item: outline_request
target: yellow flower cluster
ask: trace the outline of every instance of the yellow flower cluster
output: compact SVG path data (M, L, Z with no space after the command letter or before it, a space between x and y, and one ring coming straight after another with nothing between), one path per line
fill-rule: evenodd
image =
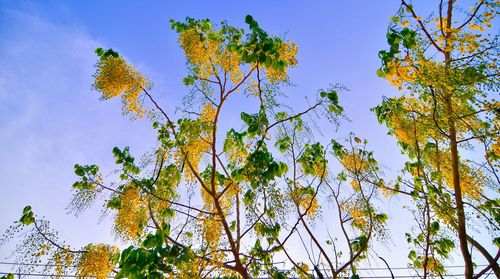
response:
M496 156L500 156L500 137L498 137L496 141L497 142L494 142L491 146L491 150Z
M474 23L471 23L469 26L469 28L470 30L479 31L481 32L485 30L486 28L484 26L478 25Z
M464 196L469 197L475 200L479 200L483 191L483 187L482 186L486 184L486 179L483 173L479 170L474 169L461 161L459 167L460 181L460 185ZM451 160L448 151L436 155L434 151L425 159L429 160L432 165L437 168L439 166L443 177L446 184L449 188L454 188L453 177L453 172L451 166Z
M246 84L245 92L252 95L257 96L260 94L258 82L250 77L247 80L245 86Z
M432 272L437 272L442 273L443 269L444 268L442 264L437 258L433 257L429 257L427 260L427 270L431 271Z
M208 278L207 274L219 274L220 276L227 275L234 275L235 273L226 269L219 270L219 265L222 265L222 261L221 261L216 257L225 253L217 252L219 253L209 253L210 255L211 261L209 262L204 259L196 257L193 262L183 262L178 266L176 268L176 272L170 274L168 278L178 279Z
M350 172L355 173L357 173L361 171L367 170L369 166L369 162L366 161L361 155L361 154L355 152L351 152L341 157L340 161L344 168Z
M344 209L348 215L352 218L352 223L353 227L360 229L364 229L368 227L369 218L366 211L365 212L364 208L361 208L359 204L350 202L351 203L344 203L343 205Z
M189 168L184 171L184 178L189 181L194 181L196 177L194 173L199 173L199 163L204 153L208 151L211 145L205 141L201 139L190 140L186 145L185 148L187 152L187 158L191 164L194 170L189 169Z
M430 138L439 138L442 136L438 129L432 129L434 123L427 123L431 121L431 117L426 118L425 116L431 113L432 109L428 103L421 102L412 96L407 97L402 97L403 102L402 103L401 111L391 113L390 120L392 131L398 141L407 145L414 149L417 143L423 145ZM440 118L435 116L434 119L439 120Z
M137 118L142 118L146 110L142 107L142 103L139 97L142 91L147 85L148 80L138 72L121 57L108 57L99 61L96 66L95 80L93 86L97 90L102 93L104 99L109 99L115 97L123 93L122 98L122 107L124 114L130 114Z
M240 58L238 53L228 49L224 43L208 38L203 38L202 34L197 29L188 29L180 33L178 41L181 47L184 51L189 63L193 64L197 69L197 74L202 78L206 79L217 74L221 70L229 74L230 79L233 83L237 83L242 78L242 74L239 68L240 62Z
M219 243L222 233L222 231L221 222L213 218L206 218L202 221L203 225L203 230L205 241L211 246L215 245L215 246Z
M240 188L238 184L235 182L229 179L226 179L224 182L223 186L225 187L229 187L224 196L226 196L230 199L234 197L240 192Z
M86 252L81 258L77 268L77 276L80 278L92 278L103 279L108 278L113 268L113 266L110 260L112 256L119 252L118 248L114 246L102 244L89 244L86 248Z
M309 274L310 268L307 264L303 263L299 263L300 268L298 269L297 270L297 275L299 275L299 278L302 279L307 279L311 278Z
M297 188L292 191L291 196L292 199L294 203L302 209L308 217L315 217L318 212L320 208L317 198L309 194L303 194L300 188L297 187Z
M438 31L444 31L442 32L447 33L452 30L449 30L446 25L447 19L448 18L443 16L441 19L440 21L440 19L436 17L434 20L437 32Z
M443 273L444 271L444 267L440 260L435 257L429 256L427 259L426 267L428 272L431 274L435 275L439 275ZM424 256L418 256L419 261L415 265L416 268L422 269L424 268L424 264L425 258Z
M288 67L295 67L298 63L296 56L298 49L296 44L288 41L282 44L278 50L279 55L279 59L286 62L285 68L282 71L278 69L267 68L266 76L269 82L276 82L285 80L288 76L286 71Z
M398 141L409 145L414 146L416 142L415 141L415 128L413 127L414 123L410 123L405 119L401 118L401 115L392 114L391 119L391 123L394 131L394 135L395 135Z
M464 55L473 54L480 47L481 43L479 39L481 35L469 33L464 33L457 36L456 37L456 49L458 49L459 53ZM472 25L472 26L477 26L472 28L474 28L485 29L483 28L485 27L476 25Z
M65 273L66 268L72 265L73 261L75 258L75 254L70 252L67 248L66 250L62 250L55 253L54 254L52 258L55 268L55 272L57 277L62 277Z
M358 180L354 179L352 179L350 183L352 188L357 192L361 191L361 186Z
M461 165L460 172L460 186L462 190L464 196L467 196L475 200L479 200L481 198L481 194L483 190L481 185L484 185L481 180L485 178L480 170L474 172L468 167L464 165ZM443 168L443 175L448 187L453 188L453 175L450 164L446 164Z
M224 144L224 150L227 156L227 158L230 162L234 164L239 165L243 164L246 160L248 156L248 152L249 144L238 144L234 138L232 137L227 137Z
M320 177L324 177L327 173L328 172L326 164L327 163L323 160L318 160L320 161L316 161L312 166L312 169L313 175Z
M185 149L187 153L187 158L191 164L194 170L186 167L184 173L184 178L189 181L194 181L195 177L196 179L195 173L199 173L199 163L204 153L208 151L211 145L204 140L200 139L193 139L186 143Z
M133 240L138 238L142 233L147 221L147 206L139 194L139 190L136 188L131 188L126 190L122 193L121 202L121 206L119 210L115 219L114 225L114 229L118 236L119 236L126 240Z
M200 219L200 224L202 228L204 238L208 245L212 248L217 247L219 243L220 239L222 235L222 225L221 221L216 218L216 216L212 216ZM203 202L205 210L211 212L216 212L215 204L214 203L214 199L211 194L204 189L205 188L200 188L201 195ZM227 206L230 199L228 191L221 197L219 197L219 202L222 208ZM206 181L205 185L210 188L211 186L210 181ZM228 183L230 182L228 179ZM217 185L214 186L217 187Z
M199 163L205 152L206 152L210 149L211 145L212 134L211 134L216 111L213 107L211 103L208 103L203 106L197 125L196 123L197 129L201 129L201 131L191 133L187 135L188 140L182 150L178 150L187 154L187 158L191 164L194 170L187 168L184 174L184 178L189 181L193 181L195 178L194 172L198 173L199 169ZM180 157L179 151L176 157Z
M210 102L208 103L206 103L202 108L200 116L200 121L213 123L211 122L213 122L217 111L214 108Z
M242 73L239 67L240 65L240 58L238 53L234 51L232 51L225 49L225 50L217 53L217 60L223 70L229 74L230 79L233 84L237 84L242 78Z
M182 48L184 49L186 57L190 60L191 63L195 64L199 64L206 63L210 58L210 53L209 49L215 47L209 44L209 41L206 40L202 41L201 34L197 30L193 29L188 29L182 32L181 31L178 41Z
M395 194L397 192L395 192L391 190L387 187L384 185L380 185L380 187L379 188L383 197L388 198Z
M399 61L391 61L387 63L387 72L385 73L385 77L392 85L397 86L401 91L403 82L411 82L415 79L416 75L414 70L411 64L409 62L407 57L405 62Z
M226 153L228 157L229 161L237 164L241 164L245 162L246 158L248 157L248 153L246 149L238 148L232 148L234 149L229 149Z
M416 76L416 80L427 84L437 89L447 90L451 88L445 88L450 85L450 80L446 79L444 74L445 68L443 63L430 60L422 59L418 59L412 62L419 69L415 72Z
M50 251L52 247L50 245L42 244L41 244L36 251L36 252L33 253L33 256L39 258L37 257L41 257L47 255L49 251Z

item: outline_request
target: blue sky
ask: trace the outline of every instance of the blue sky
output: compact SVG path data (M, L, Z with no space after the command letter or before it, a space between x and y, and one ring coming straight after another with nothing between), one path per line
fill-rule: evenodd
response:
M299 46L299 66L290 72L291 81L296 85L287 89L288 105L299 108L303 105L305 96L315 96L318 89L325 88L332 83L343 83L350 91L339 97L351 122L344 122L337 132L333 127L323 130L325 137L344 138L350 130L369 141L370 147L385 166L388 174L397 170L402 162L394 140L386 135L386 129L378 124L374 115L369 109L379 103L384 95L396 94L395 89L374 74L380 63L377 52L386 48L385 34L390 17L397 11L400 2L396 0L365 1L249 1L238 3L234 1L41 1L1 1L0 6L0 152L3 159L0 163L0 231L5 230L20 214L25 204L31 204L38 215L46 216L67 242L79 246L97 240L113 241L107 218L97 225L98 207L77 218L64 214L71 195L71 185L75 180L72 165L98 163L105 172L113 169L111 151L114 146L130 146L135 154L145 153L153 145L154 137L147 121L131 122L121 115L119 100L104 102L90 88L96 57L93 51L96 47L115 48L141 71L155 82L155 96L172 113L186 90L182 82L185 72L184 57L176 41L176 34L169 27L169 19L181 20L187 16L197 18L208 18L215 22L227 20L229 24L244 27L244 15L251 14L267 32L274 34L284 34ZM390 224L394 243L387 244L393 256L388 256L392 266L406 266L406 251L400 248L405 243L402 235L409 227L396 225L408 215L402 214L397 200L389 200L384 209L393 218ZM8 256L8 247L1 247L0 257Z

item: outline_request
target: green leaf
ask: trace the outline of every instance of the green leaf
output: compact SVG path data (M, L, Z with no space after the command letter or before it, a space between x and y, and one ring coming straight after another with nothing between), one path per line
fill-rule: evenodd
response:
M320 92L320 96L327 99L329 104L328 108L330 112L332 112L336 114L340 114L342 113L344 109L339 103L338 93L335 89L331 89L327 91L322 91Z
M80 165L79 164L75 164L74 167L74 171L76 175L80 176L84 176L85 172L84 168Z
M500 237L495 237L497 238L494 238L492 242L493 242L493 244L500 248Z
M32 211L32 210L31 206L27 206L23 209L23 213L19 221L20 222L24 225L29 225L35 222L35 219L34 214Z
M244 194L243 201L245 205L250 205L254 203L255 197L255 193L251 190L249 190Z
M121 198L118 196L110 198L106 204L106 207L117 210L121 208Z
M413 250L411 250L408 256L408 257L410 260L414 260L417 256L415 251Z
M343 145L342 145L338 142L336 140L332 139L331 141L332 145L332 150L335 156L342 158L345 153L346 155L346 151L344 149Z
M378 77L383 78L385 78L386 75L385 74L380 67L376 72Z
M115 51L111 49L105 50L102 48L97 48L96 47L95 52L100 59L105 59L109 57L119 57L119 54Z
M193 76L188 76L184 78L183 79L184 86L185 85L187 86L194 85L196 80L197 80L197 78Z
M316 172L319 170L324 170L326 167L328 162L325 158L325 152L323 146L318 142L311 145L307 144L303 153L298 160L305 174L310 175L323 175Z
M281 151L279 152L284 152L290 148L291 144L291 138L288 136L284 136L286 137L281 138L276 141L275 146Z
M248 114L244 112L243 111L240 115L241 119L248 125L248 127L247 131L250 136L263 134L266 126L269 125L269 122L266 115L264 107L261 107L259 112L255 114Z
M435 234L439 231L440 227L440 225L438 221L435 221L430 224L430 230L431 234Z
M32 209L32 207L28 205L29 206L25 206L23 210L23 214L29 213Z
M159 239L155 236L157 235L149 234L148 234L142 244L144 248L148 248L146 249L152 248L158 246L159 242Z
M400 22L401 18L398 16L392 16L391 19L392 22L396 23Z
M104 52L103 48L99 48L101 47L95 49L95 53L100 57L102 56Z

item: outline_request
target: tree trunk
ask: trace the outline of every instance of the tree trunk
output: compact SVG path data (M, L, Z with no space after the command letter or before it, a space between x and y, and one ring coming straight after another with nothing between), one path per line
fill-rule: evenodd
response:
M452 101L452 96L453 92L447 92L445 98L447 109L449 129L450 149L452 165L454 196L456 205L457 229L461 251L464 261L465 268L464 275L466 279L473 279L473 270L472 259L470 254L468 248L464 207L463 203L463 199L460 182L459 165L459 159L456 127ZM448 81L450 76L451 58L449 47L452 43L452 31L452 25L453 5L454 1L450 0L447 5L446 27L447 27L444 53L445 59L445 75Z
M448 98L448 104L450 117L449 122L451 158L452 162L452 169L453 181L454 195L456 206L457 229L461 252L464 260L465 268L464 274L467 279L473 279L473 270L472 259L468 249L465 216L462 192L460 184L459 163L458 145L457 140L457 135L454 120L452 114L451 102Z

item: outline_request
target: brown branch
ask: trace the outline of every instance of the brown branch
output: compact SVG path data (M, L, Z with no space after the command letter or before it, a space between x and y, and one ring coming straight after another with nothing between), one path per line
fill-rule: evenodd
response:
M395 278L391 268L390 267L387 261L383 258L379 256L379 257L385 264L389 270L391 275L391 278L393 279Z
M227 91L227 92L223 98L223 99L227 99L227 98L231 93L235 91L242 85L255 69L257 67L255 66L250 69L250 70L235 87Z
M484 0L481 0L481 1L475 9L474 11L468 19L461 25L456 29L459 30L461 29L466 25L475 17L481 6L485 3Z
M440 52L444 53L444 51L443 49L439 47L426 28L422 21L416 14L411 5L410 5L404 0L402 0L402 4L409 10L413 17L419 24L425 34L433 46Z
M53 240L48 237L41 229L37 223L35 219L33 222L33 223L38 233L51 244L61 250L67 251L71 253L79 253L83 254L88 252L87 251L77 250L72 250L68 248L66 248L57 243Z

